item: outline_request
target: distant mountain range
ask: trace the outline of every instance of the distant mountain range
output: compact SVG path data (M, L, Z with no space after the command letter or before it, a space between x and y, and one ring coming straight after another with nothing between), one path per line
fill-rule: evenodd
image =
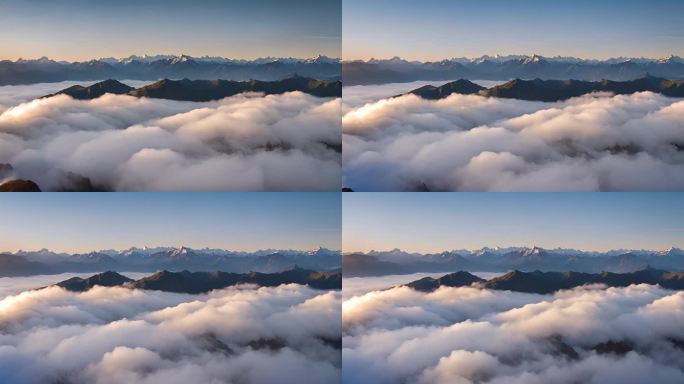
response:
M372 251L367 253L351 253L342 255L342 261L345 277L378 276L396 274L407 274L421 272L448 272L456 270L483 272L504 272L513 270L530 271L538 270L545 271L572 271L594 273L605 271L625 273L636 271L651 266L655 268L673 271L684 271L684 250L674 247L666 251L636 250L617 250L605 252L591 252L569 249L545 249L537 247L528 248L513 247L509 248L483 248L477 251L459 250L431 254L409 253L397 249L385 252Z
M604 80L596 82L573 80L543 80L539 79L529 80L516 79L503 84L487 89L467 80L463 79L448 83L438 87L427 85L408 92L405 94L413 94L425 99L434 100L445 98L452 94L476 94L489 97L510 98L524 100L550 102L559 101L595 92L609 92L615 94L629 94L646 91L658 93L671 97L684 97L684 80L671 80L651 76L647 76L639 79L627 81L616 81Z
M508 80L516 78L527 79L571 79L593 81L605 79L619 81L631 80L643 77L649 74L660 77L674 79L684 79L684 59L673 55L663 59L631 58L620 58L605 60L587 60L570 57L545 57L537 55L529 56L524 55L490 56L486 55L475 59L458 58L432 62L409 61L396 57L387 60L349 61L342 62L342 72L345 85L379 84L401 82L462 79L477 80Z
M252 284L262 287L269 287L292 283L306 285L316 289L341 289L342 275L340 271L330 272L320 272L295 267L289 270L275 273L265 273L251 272L247 273L209 272L190 272L186 270L179 272L170 272L165 270L137 280L131 279L116 272L109 271L95 275L85 279L76 277L54 284L70 291L83 292L97 286L111 287L116 286L138 289L180 293L198 294L241 284Z
M79 85L73 86L43 97L51 97L56 95L65 94L80 100L88 100L97 98L108 93L120 95L124 94L139 97L143 97L181 101L192 101L196 102L218 100L244 92L259 92L267 95L298 91L319 97L341 97L342 91L341 81L318 80L299 76L294 76L285 79L269 81L250 80L246 81L210 80L191 80L187 79L175 80L164 79L137 89L112 79L100 82L86 87Z
M5 60L0 61L0 85L15 85L67 81L82 81L106 79L129 80L156 80L164 78L175 79L217 79L245 80L254 79L269 81L291 77L296 74L319 79L339 80L341 76L341 60L322 56L309 59L285 58L268 58L252 60L235 60L217 57L201 57L162 55L146 56L133 56L123 59L106 58L80 62L53 61L45 57L35 60L20 60L15 61Z
M684 290L684 272L669 272L648 267L644 269L629 273L616 273L604 272L596 274L573 272L543 272L539 271L523 272L516 270L507 274L487 280L482 279L467 272L461 271L443 276L437 279L426 277L404 285L419 291L430 292L442 287L453 287L470 286L474 284L479 287L496 290L506 290L520 292L546 294L591 284L600 284L610 287L624 287L634 284L642 284L659 285L664 288L676 290Z
M159 248L134 248L124 251L107 250L80 254L55 253L48 250L32 251L21 251L14 253L0 253L0 277L26 276L44 274L54 274L70 272L96 272L106 270L125 272L151 272L163 270L179 271L183 270L198 271L210 271L219 270L243 273L253 271L269 273L287 270L296 267L322 271L340 269L340 252L323 248L313 251L281 250L271 250L252 252L239 252L216 249L202 249L158 247Z

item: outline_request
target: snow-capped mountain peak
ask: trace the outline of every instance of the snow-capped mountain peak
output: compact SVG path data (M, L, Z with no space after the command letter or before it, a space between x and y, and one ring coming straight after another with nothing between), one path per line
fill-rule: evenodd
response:
M176 64L188 62L193 60L194 59L190 56L183 54L179 55L181 56L173 57L175 58L171 59L170 64Z
M544 58L542 56L535 54L533 56L526 58L523 62L523 64L528 64L537 63L541 62Z

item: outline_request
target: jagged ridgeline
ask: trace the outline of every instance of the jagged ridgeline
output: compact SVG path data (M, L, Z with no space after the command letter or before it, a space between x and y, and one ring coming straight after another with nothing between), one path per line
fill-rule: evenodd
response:
M615 250L603 252L594 252L571 249L547 249L536 247L485 248L473 251L459 250L425 254L404 252L397 249L389 251L374 251L366 253L345 253L342 258L345 276L377 276L399 274L446 272L461 270L485 272L505 272L513 270L528 271L538 270L551 272L558 271L573 271L591 273L599 273L606 271L623 273L641 270L650 266L659 269L673 271L683 271L684 250L674 247L664 251L644 250Z
M270 81L290 77L294 74L320 79L340 80L341 66L339 59L322 56L307 59L289 58L265 58L253 60L243 60L218 57L201 57L165 55L138 56L133 55L124 59L107 58L78 62L55 61L45 57L35 60L0 60L0 85L14 85L66 81L84 81L104 79L154 80L165 77L170 78L208 79L219 78L238 80L256 79Z
M671 80L650 76L630 81L616 81L604 80L595 82L576 80L545 80L539 79L527 80L515 79L488 89L470 81L462 79L439 86L427 85L410 91L399 96L410 94L416 95L424 99L433 100L443 99L453 94L475 94L483 96L524 100L550 102L560 101L596 92L606 92L618 95L630 94L647 91L661 94L670 97L684 97L684 80Z
M345 85L364 85L418 81L416 80L433 81L458 79L483 80L508 80L514 78L530 79L535 78L546 79L574 79L590 81L597 81L604 79L619 81L633 80L649 74L665 78L680 79L684 78L684 59L674 55L664 58L616 58L604 60L582 59L571 57L546 57L538 55L529 56L525 55L493 56L485 55L475 59L458 58L427 62L409 61L396 57L385 60L372 59L367 61L357 60L344 62L342 68Z
M117 272L109 271L84 278L75 277L53 284L69 291L84 292L96 286L112 287L117 286L134 289L152 290L168 292L194 294L203 293L232 286L249 284L264 287L272 287L284 284L295 284L306 285L315 289L341 289L342 279L341 272L314 271L300 268L293 269L276 273L261 273L257 272L241 273L234 273L218 271L210 272L191 272L186 270L179 272L162 271L135 281Z
M323 248L313 251L283 250L268 250L252 252L244 252L215 249L202 249L158 247L154 248L133 248L123 251L107 250L76 254L55 253L45 249L38 251L21 251L14 253L0 253L0 277L27 276L45 274L100 272L106 270L133 272L153 272L165 269L175 271L185 270L196 271L213 271L220 270L241 273L248 273L252 271L271 273L292 269L296 267L320 271L334 271L340 268L340 252Z
M641 284L658 285L664 288L676 290L684 290L684 272L674 272L659 270L651 268L646 268L632 273L615 273L605 272L597 274L574 272L545 272L537 271L529 272L513 271L498 277L486 280L464 271L460 271L437 278L427 277L410 282L406 286L419 291L430 292L442 287L457 287L474 286L489 289L531 293L546 294L587 285L596 284L609 287L625 287L635 284Z
M187 79L177 80L164 79L136 89L116 80L110 79L87 86L76 85L43 97L51 97L64 94L80 100L88 100L98 98L106 94L124 95L181 101L203 102L217 100L247 92L254 92L269 95L298 91L318 97L341 97L341 81L319 80L297 76L275 81L260 81L256 80L242 81L218 80L191 80Z

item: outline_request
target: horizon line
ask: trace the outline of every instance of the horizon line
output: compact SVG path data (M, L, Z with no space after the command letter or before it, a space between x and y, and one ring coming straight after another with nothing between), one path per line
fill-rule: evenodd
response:
M133 53L127 56L117 57L113 56L105 57L100 57L83 60L75 60L51 58L45 55L35 58L15 57L17 58L4 57L0 57L0 61L8 61L16 63L21 60L26 61L39 61L43 59L47 59L58 63L62 62L73 63L79 63L102 60L112 59L120 61L134 57L139 57L139 58L160 56L175 57L180 57L184 56L197 59L208 58L217 58L236 61L252 61L272 59L274 60L287 59L305 60L323 57L333 60L343 61L341 57L333 57L321 53L311 56L255 56L251 58L243 58L208 54L200 55L184 54L186 53L176 54L161 53L153 54L146 54L148 53L138 54Z
M72 251L54 251L48 248L41 248L36 250L22 249L18 249L15 251L6 250L4 251L0 251L0 254L4 253L15 254L22 252L28 253L33 252L47 251L52 253L61 254L69 254L71 255L83 253L89 253L109 251L122 252L134 249L146 249L163 248L180 249L184 248L192 250L218 250L239 253L254 253L264 251L294 251L303 252L316 251L322 249L333 251L341 252L341 250L337 250L320 245L317 247L307 249L281 248L260 248L252 250L242 250L217 247L203 246L205 247L194 247L182 245L178 246L161 245L155 246L148 246L132 246L128 248L123 248L119 249L113 248L102 248L84 252Z
M682 248L672 245L665 249L631 248L612 248L604 250L594 250L560 247L545 247L533 245L534 246L483 246L479 248L457 248L433 252L425 251L406 251L399 248L394 248L390 250L379 250L373 249L365 251L342 251L343 255L358 253L366 254L370 253L389 252L397 251L405 253L414 253L423 255L436 254L448 252L457 252L461 251L474 252L480 251L486 248L489 249L509 249L513 248L526 249L532 249L536 248L547 251L562 250L569 250L586 253L605 253L617 251L626 251L630 252L635 251L661 252L675 249L682 250Z
M522 57L532 57L537 56L550 59L575 59L583 61L598 61L621 60L650 60L655 61L674 57L683 58L684 52L680 54L669 53L669 55L657 57L635 56L614 56L606 58L584 57L569 55L547 55L535 53L531 54L522 54L518 53L506 54L483 54L479 56L455 56L432 60L428 59L408 59L397 55L387 58L378 58L376 57L349 59L342 57L342 62L352 62L387 61L395 59L400 59L409 62L429 63L434 62L462 60L468 60L472 61L486 57L490 58L519 56Z

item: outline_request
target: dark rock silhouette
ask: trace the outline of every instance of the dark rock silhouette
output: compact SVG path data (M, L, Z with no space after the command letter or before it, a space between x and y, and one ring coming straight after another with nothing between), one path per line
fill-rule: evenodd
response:
M117 273L110 271L92 276L86 279L76 277L54 284L71 291L85 291L97 285L106 286L123 286L131 288L169 292L195 294L208 292L213 290L241 284L251 284L259 286L270 287L286 284L296 284L307 285L315 289L342 289L342 272L325 272L315 271L299 268L276 273L261 273L257 272L243 273L234 273L218 271L212 272L190 272L186 270L179 272L162 271L135 281Z
M112 271L108 271L103 273L97 274L85 279L76 277L60 282L54 285L67 289L65 290L80 292L86 291L98 285L107 287L118 286L134 281L134 280Z
M460 271L443 276L437 279L427 277L405 284L409 287L419 291L428 292L433 291L442 286L453 287L469 286L474 283L485 282L485 280L464 271Z
M115 80L110 79L85 87L80 85L76 85L65 89L50 95L44 96L44 97L50 97L62 94L69 95L75 99L84 100L88 100L100 97L107 93L114 94L126 94L134 90L134 88Z
M426 99L434 100L445 98L454 93L471 94L476 93L483 96L524 100L550 102L560 101L594 92L608 92L618 95L647 91L658 93L671 97L684 97L684 80L671 80L648 76L640 79L628 81L614 81L604 80L595 82L574 80L543 80L539 79L529 80L516 79L488 89L481 88L479 91L475 91L477 85L464 80L448 83L440 87L426 86L411 91L405 94L414 94ZM459 86L454 85L456 82Z
M407 93L417 95L424 99L435 100L445 98L454 93L459 94L476 94L487 89L465 79L461 79L456 81L448 83L438 87L427 85L413 90Z
M37 184L30 180L16 179L17 180L12 180L4 182L5 183L0 184L0 192L41 192L41 191Z
M85 87L79 85L70 87L53 94L43 97L49 97L61 94L65 94L81 100L95 99L107 93L120 94L125 94L137 97L143 97L183 101L190 101L199 102L216 100L246 92L256 92L268 95L297 91L303 92L318 97L341 97L342 86L340 81L317 80L298 76L288 78L274 81L260 81L256 80L242 81L216 80L191 80L187 79L177 80L164 79L137 89L130 87L115 80L109 80Z
M642 284L659 285L665 288L676 290L684 290L684 272L671 272L649 268L630 273L615 273L605 272L597 274L572 272L543 272L539 271L529 272L513 271L486 281L477 278L469 273L461 271L444 276L438 279L424 278L404 285L414 289L427 292L432 291L442 286L455 287L469 285L473 282L479 282L485 288L496 290L505 290L518 292L546 294L591 284L600 284L612 287L624 287L634 284ZM469 279L473 281L468 283Z

